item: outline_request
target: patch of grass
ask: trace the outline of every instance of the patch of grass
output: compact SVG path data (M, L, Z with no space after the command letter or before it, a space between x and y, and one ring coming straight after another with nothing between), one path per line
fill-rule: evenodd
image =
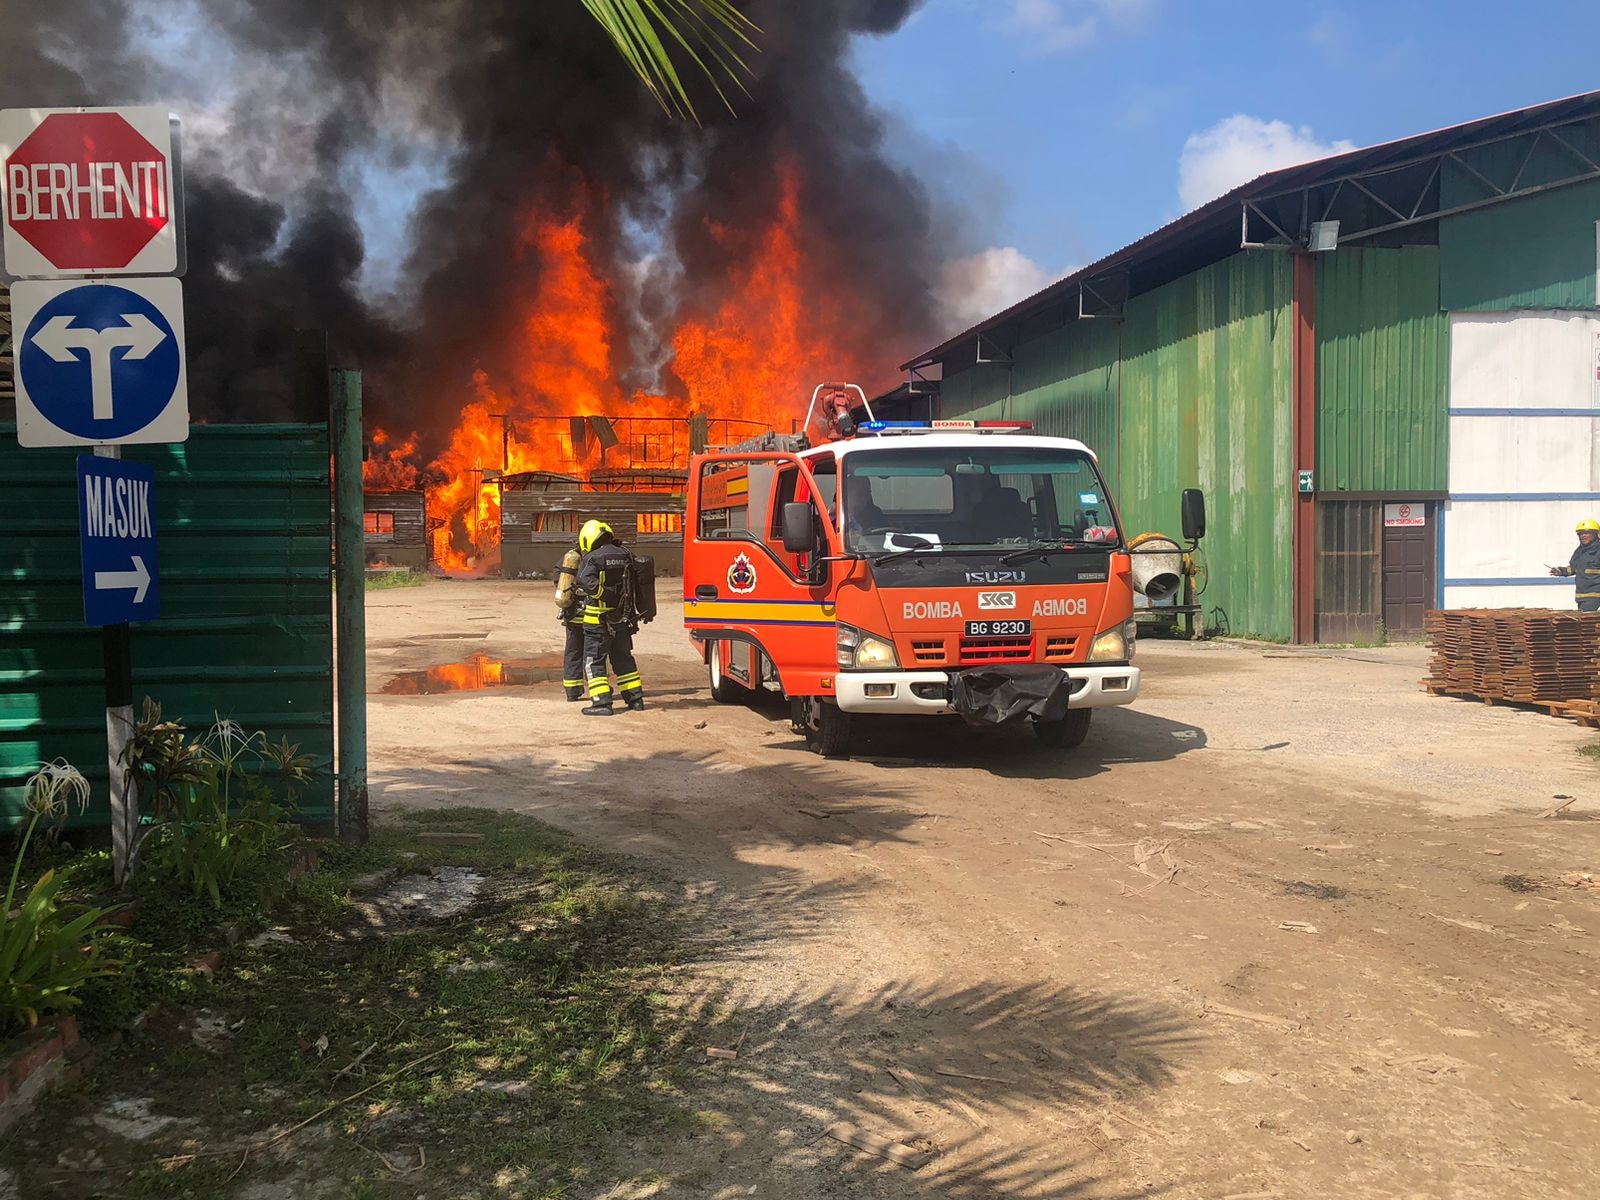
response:
M368 571L365 576L365 591L373 591L420 586L428 582L429 578L426 573L407 568L396 568L378 571Z
M632 867L528 819L482 810L454 809L393 817L362 847L319 845L322 869L297 883L286 909L270 917L291 927L296 941L233 949L214 980L183 971L184 956L207 944L217 915L206 906L205 921L161 905L144 907L127 936L132 966L88 1003L107 1030L157 1000L171 1012L103 1060L89 1091L54 1097L0 1153L26 1193L85 1200L113 1184L148 1200L219 1194L219 1183L238 1167L231 1190L257 1180L340 1178L349 1200L474 1195L539 1198L576 1194L597 1183L617 1137L678 1138L700 1126L678 1092L694 1063L687 1046L710 1009L673 986L680 926L661 890ZM468 866L484 878L476 903L456 916L433 919L394 917L380 930L372 907L350 899L352 880L382 869L424 874ZM194 1120L152 1143L102 1146L107 1169L62 1176L48 1166L82 1138L72 1123L111 1096L149 1096L157 1112ZM209 1050L198 1046L179 1017L202 1009L224 1016L232 1035ZM238 1148L308 1118L318 1118L277 1152L242 1155ZM445 830L482 834L481 843L424 843L420 833ZM379 1165L378 1153L408 1165L424 1146L428 1166L403 1176ZM200 1157L160 1163L178 1153Z
M1537 880L1522 874L1505 874L1498 880L1499 885L1510 891L1518 893L1525 893L1537 890L1539 885Z
M1579 748L1577 753L1584 757L1600 759L1600 743L1594 743Z

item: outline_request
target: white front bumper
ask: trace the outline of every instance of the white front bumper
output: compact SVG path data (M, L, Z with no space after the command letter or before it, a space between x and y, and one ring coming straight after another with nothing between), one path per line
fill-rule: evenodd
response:
M835 696L840 710L853 713L908 714L938 715L954 712L947 697L951 671L941 670L916 671L839 672L835 677ZM1140 686L1140 669L1131 665L1092 666L1072 665L1063 669L1071 681L1069 708L1092 708L1129 704L1137 698ZM892 686L890 695L867 695L866 687L874 684L874 690ZM928 685L929 697L918 696L913 685Z

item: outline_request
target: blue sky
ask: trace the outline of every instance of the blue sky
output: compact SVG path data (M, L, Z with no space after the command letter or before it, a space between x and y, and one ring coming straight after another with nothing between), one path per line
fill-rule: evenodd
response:
M953 185L979 218L968 231L974 246L991 248L952 288L969 293L972 316L1005 304L1055 276L1118 248L1258 171L1319 156L1348 144L1367 145L1600 87L1600 3L1565 0L1349 3L1328 6L1215 0L929 0L899 32L859 41L854 54L870 96L889 114L898 157L925 165L939 187Z

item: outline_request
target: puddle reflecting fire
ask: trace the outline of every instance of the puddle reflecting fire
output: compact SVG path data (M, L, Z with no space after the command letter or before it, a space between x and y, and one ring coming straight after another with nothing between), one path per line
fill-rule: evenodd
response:
M510 686L524 686L563 679L561 655L549 655L526 659L503 660L476 653L465 661L397 674L380 689L386 695L429 695L460 691L482 690Z

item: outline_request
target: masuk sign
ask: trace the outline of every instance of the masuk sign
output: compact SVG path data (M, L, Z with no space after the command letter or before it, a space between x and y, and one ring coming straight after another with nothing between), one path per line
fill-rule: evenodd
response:
M182 273L182 249L173 121L164 107L138 107L118 109L0 109L0 211L3 215L3 244L6 272L14 278L31 278L114 274L167 275Z

